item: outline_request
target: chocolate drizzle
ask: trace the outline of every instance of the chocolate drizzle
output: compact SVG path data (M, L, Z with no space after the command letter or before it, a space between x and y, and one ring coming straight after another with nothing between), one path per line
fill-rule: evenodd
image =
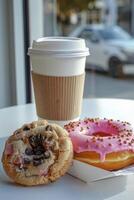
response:
M45 128L45 132L42 133L44 134L39 133L34 135L30 135L28 138L28 139L30 146L25 149L25 155L31 157L31 159L24 158L24 164L27 165L32 163L35 166L41 165L45 160L50 158L51 156L51 155L50 151L54 149L55 143L55 141L53 139L53 135L52 133L53 129L51 125L47 125Z

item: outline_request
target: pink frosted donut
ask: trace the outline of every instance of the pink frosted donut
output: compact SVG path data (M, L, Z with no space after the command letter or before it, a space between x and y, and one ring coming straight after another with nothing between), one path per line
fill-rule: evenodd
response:
M92 165L108 170L115 170L120 169L134 163L134 139L133 130L131 126L128 122L125 122L117 120L100 119L98 118L93 119L87 118L89 119L81 120L76 122L72 122L66 125L65 124L65 129L68 131L73 144L74 152L74 159L91 164Z

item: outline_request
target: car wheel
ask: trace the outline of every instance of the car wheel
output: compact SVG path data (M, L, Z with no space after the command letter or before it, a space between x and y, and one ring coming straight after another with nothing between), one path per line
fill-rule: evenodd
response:
M121 61L121 60L116 57L112 57L109 61L109 72L110 76L114 77L115 78L119 78L123 77L123 65Z

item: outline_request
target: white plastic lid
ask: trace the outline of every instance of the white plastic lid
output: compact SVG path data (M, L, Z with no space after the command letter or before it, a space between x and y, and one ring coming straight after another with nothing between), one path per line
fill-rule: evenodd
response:
M49 55L59 57L75 57L88 56L89 54L89 50L86 46L85 44L85 40L80 38L70 37L43 37L45 38L40 38L36 40L33 41L32 47L28 49L28 55L36 54L43 55Z

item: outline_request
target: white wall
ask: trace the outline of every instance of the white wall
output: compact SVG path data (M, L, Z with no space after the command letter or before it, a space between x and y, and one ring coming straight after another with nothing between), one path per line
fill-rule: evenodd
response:
M10 71L9 66L10 68L9 57L9 40L8 33L9 35L8 12L7 0L0 0L0 108L4 107L9 106L12 104L11 85L10 84Z
M26 90L25 75L24 44L23 9L23 0L0 0L0 108L18 104L24 104L26 101ZM43 12L44 7L43 0L28 0L29 6L29 19L30 41L30 46L33 39L44 36L44 10ZM47 26L51 26L51 21L49 25L46 24L46 29L48 29Z
M7 107L12 105L21 104L25 104L26 102L26 96L25 75L25 70L24 49L24 37L23 16L23 1L19 0L0 0L0 108Z
M11 77L12 93L14 94L12 98L13 100L13 104L25 104L26 102L26 89L25 72L25 68L26 68L25 64L25 60L24 41L24 25L23 20L24 22L23 15L23 1L21 0L6 0L8 1L9 13L9 19L8 19L10 23L10 32L8 35L8 36L10 39L10 49L9 47L10 55L10 73Z

